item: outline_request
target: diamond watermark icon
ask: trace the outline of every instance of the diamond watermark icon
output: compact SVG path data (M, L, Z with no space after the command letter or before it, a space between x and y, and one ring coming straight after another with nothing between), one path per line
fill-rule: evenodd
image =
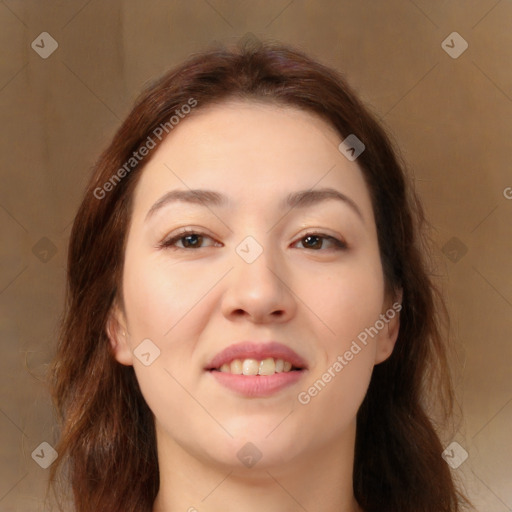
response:
M250 264L256 260L263 252L263 248L252 236L248 236L236 247L236 251L239 256L245 261Z
M46 237L42 237L32 248L32 252L41 262L46 263L52 259L57 252L57 248L51 240Z
M237 453L238 458L246 467L251 468L260 460L262 456L262 452L251 442L247 442Z
M31 46L34 51L39 54L40 58L46 59L59 47L58 42L47 32L42 32L32 41Z
M149 339L144 339L134 350L134 354L141 363L146 366L150 366L160 355L160 350L156 344Z
M442 452L442 456L445 461L449 464L451 468L456 469L469 457L468 453L461 445L454 441Z
M247 32L243 37L241 37L237 44L239 48L240 47L247 46L257 47L261 47L262 46L262 42L261 41L256 35L251 32Z
M48 442L43 442L32 452L31 456L33 459L41 468L46 469L58 458L58 453Z
M354 134L350 134L339 144L338 148L341 153L350 161L354 161L365 151L365 146L363 142Z
M466 245L456 237L452 237L442 248L442 251L448 259L454 263L456 263L467 253L468 249Z
M468 47L468 43L460 34L456 32L452 32L441 44L441 46L446 53L453 59L456 59L465 52Z

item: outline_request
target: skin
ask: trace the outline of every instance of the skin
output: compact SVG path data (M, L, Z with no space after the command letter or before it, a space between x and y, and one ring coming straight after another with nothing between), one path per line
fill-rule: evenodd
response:
M155 416L161 488L154 505L154 512L194 511L291 511L353 512L361 510L353 497L352 484L356 413L366 393L373 367L390 356L399 330L399 314L389 321L335 377L306 406L298 402L298 393L305 391L348 349L359 333L371 326L402 297L386 297L371 199L357 161L351 162L337 149L342 138L322 118L295 108L232 99L223 104L198 110L180 123L151 156L136 187L125 256L122 296L113 308L107 329L117 362L133 366L144 397ZM308 363L309 369L297 383L267 398L246 398L222 386L202 368L223 348L242 340L265 341L274 339L296 350ZM352 199L361 211L362 220L347 204L330 199L306 208L278 209L279 202L292 191L332 186ZM145 220L152 205L169 190L211 189L226 194L232 202L227 206L205 206L176 202L163 207ZM183 248L192 240L180 238L175 249L157 247L183 226L205 234L198 248ZM235 249L249 234L263 247L263 253L250 265L239 256ZM149 338L160 350L160 356L147 367L133 353L142 340ZM263 456L251 469L244 466L236 454L247 442L253 443ZM348 248L340 251L327 239L304 240L307 233L322 233L346 241Z

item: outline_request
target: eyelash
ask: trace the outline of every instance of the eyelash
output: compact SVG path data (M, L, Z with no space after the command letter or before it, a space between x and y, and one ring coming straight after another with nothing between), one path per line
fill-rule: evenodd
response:
M170 238L163 241L158 244L158 249L163 249L191 251L199 250L195 248L176 247L174 244L189 235L197 235L213 239L208 235L199 231L187 228L177 233ZM297 241L302 241L307 238L312 236L314 237L331 241L335 245L334 250L341 251L348 249L347 243L335 237L323 233L315 232L308 232ZM321 251L321 249L313 249L305 247L305 248L315 252ZM204 247L199 247L200 249Z

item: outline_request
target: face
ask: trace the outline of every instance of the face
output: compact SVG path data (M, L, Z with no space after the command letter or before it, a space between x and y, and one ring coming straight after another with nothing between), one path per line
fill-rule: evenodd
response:
M124 263L122 307L113 309L108 331L118 362L133 366L145 400L154 413L159 446L178 446L204 462L241 467L237 452L249 441L262 453L259 468L309 458L341 442L355 423L356 414L366 392L374 365L390 356L398 331L398 316L384 290L384 280L371 201L360 167L337 150L342 139L328 123L313 115L294 108L250 102L232 101L200 111L181 122L152 155L135 190ZM208 368L214 357L228 347L247 341L260 345L254 353L246 349L226 355L228 373ZM223 201L211 201L213 194L196 201L161 199L171 191L210 190L222 196ZM267 343L275 341L299 355L298 371L284 372L280 361L294 358ZM286 203L289 196L306 191L317 192L332 188L330 193L303 196L301 201ZM278 372L273 375L236 375L241 365L244 372Z

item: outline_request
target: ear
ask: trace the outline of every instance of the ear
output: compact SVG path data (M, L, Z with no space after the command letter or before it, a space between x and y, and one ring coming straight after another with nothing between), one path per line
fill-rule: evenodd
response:
M400 324L400 315L399 313L402 308L403 289L400 288L394 297L394 301L386 301L380 318L384 325L383 329L381 329L377 338L375 360L375 364L379 364L389 358L393 351L398 336Z
M113 354L116 360L121 364L129 366L133 365L133 357L129 341L129 334L127 329L125 316L122 310L117 303L114 303L110 310L106 325L106 332L109 339Z

